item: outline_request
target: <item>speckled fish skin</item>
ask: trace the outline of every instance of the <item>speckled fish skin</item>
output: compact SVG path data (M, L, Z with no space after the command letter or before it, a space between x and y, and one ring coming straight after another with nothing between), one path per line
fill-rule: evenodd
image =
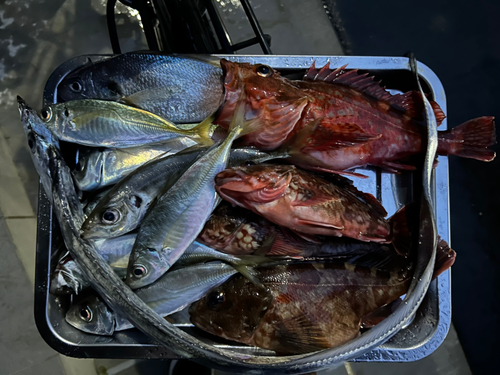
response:
M289 165L261 165L237 167L223 171L216 178L216 188L221 197L229 202L251 210L274 223L288 228L296 232L310 235L345 236L359 240L386 243L391 242L391 224L385 219L386 213L380 204L373 196L359 191L348 183L337 184ZM340 177L338 181L348 181Z
M52 133L61 140L73 143L94 147L123 148L135 147L150 143L160 142L179 137L189 137L199 143L209 145L213 143L210 138L211 125L210 121L204 121L194 128L189 130L183 130L178 128L172 123L152 113L116 102L90 99L85 99L49 105L43 109L41 118Z
M196 326L210 333L227 339L276 351L279 354L291 354L304 353L337 346L358 336L362 318L378 308L395 300L406 292L411 279L411 271L385 273L371 269L332 263L311 263L307 264L282 265L272 268L261 269L258 277L267 290L255 286L244 278L237 276L213 290L190 307L191 322Z
M89 204L94 205L93 211L89 214L82 228L82 237L87 238L106 238L119 236L133 230L139 226L151 203L160 193L166 182L173 176L185 170L206 149L196 147L174 155L168 156L161 159L153 160L137 169L113 187L111 191L104 197L99 197L99 203L95 204L91 201ZM260 161L270 159L274 156L255 149L233 149L230 155L229 162L230 166L238 165L246 161ZM119 218L114 222L106 221L103 216L106 212L110 214L117 214Z
M75 169L72 173L75 179L76 184L80 190L87 191L97 190L103 187L115 184L136 169L145 163L157 157L164 157L174 154L198 143L187 137L179 137L165 142L126 149L127 150L115 149L107 149L102 151L97 149L86 150L80 154Z
M275 224L247 209L237 206L233 206L227 202L223 202L214 211L205 225L203 230L198 237L199 241L214 249L233 255L243 255L256 254L270 256L298 256L307 258L329 256L327 257L349 258L360 256L384 249L388 252L393 250L382 244L371 242L362 242L348 238L320 237L318 241L312 242L301 237L286 229Z
M183 56L165 56L153 54L131 53L126 53L110 59L84 66L67 75L58 86L58 95L65 101L84 99L126 100L141 108L177 123L200 122L218 109L223 98L222 72L218 59L211 61L204 61L197 57Z
M208 290L221 284L238 272L231 266L226 264L213 262L208 264L199 264L170 271L154 283L136 291L138 296L161 316L166 316L178 311L202 297ZM76 328L88 333L103 335L112 335L113 332L133 328L132 324L126 319L110 310L98 296L91 296L83 300L73 304L66 315L66 321ZM82 311L89 313L82 315Z

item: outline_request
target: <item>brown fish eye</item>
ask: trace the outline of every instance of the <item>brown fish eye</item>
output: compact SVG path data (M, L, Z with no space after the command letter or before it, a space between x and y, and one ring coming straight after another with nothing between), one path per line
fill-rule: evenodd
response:
M80 92L82 90L82 86L78 81L74 81L70 86L71 90L75 92Z
M269 66L265 65L261 65L257 67L257 74L263 77L271 77L273 73L273 71Z
M43 109L42 108L41 115L41 119L46 122L50 120L52 116L52 112L50 107L48 107Z
M147 273L147 269L143 266L141 265L134 267L133 273L135 277L140 278L144 277Z
M89 322L92 320L93 316L92 311L90 308L87 307L80 310L80 315L81 319L85 321L85 322Z
M225 293L222 291L212 291L207 297L207 307L211 309L212 309L224 303L225 301Z
M112 208L108 208L102 215L102 223L105 224L112 224L116 223L119 219L120 218L120 214L118 210Z

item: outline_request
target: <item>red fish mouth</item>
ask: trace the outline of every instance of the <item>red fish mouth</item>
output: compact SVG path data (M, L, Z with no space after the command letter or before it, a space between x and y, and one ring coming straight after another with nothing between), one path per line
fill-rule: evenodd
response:
M228 87L234 88L236 82L237 72L237 68L238 70L237 64L236 64L225 59L221 59L220 62L223 72L224 81L224 85Z

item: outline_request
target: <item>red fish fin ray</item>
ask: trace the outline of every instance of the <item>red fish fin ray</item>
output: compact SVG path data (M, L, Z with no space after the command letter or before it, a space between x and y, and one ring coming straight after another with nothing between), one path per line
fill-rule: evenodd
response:
M306 168L315 171L328 173L332 174L343 175L351 177L361 178L364 179L368 178L368 176L361 174L353 172L345 171L339 171L326 168L318 167L309 167L309 166Z
M274 242L271 249L267 254L268 256L277 255L281 255L294 256L303 254L303 252L307 247L307 242L303 241L292 231L287 228L281 228L276 235Z
M397 173L401 171L413 171L417 169L416 166L399 163L396 161L385 161L377 165L391 172L392 173Z
M495 157L495 152L487 148L496 144L496 135L494 117L489 116L485 116L470 120L452 129L438 133L439 141L437 153L440 155L452 155L484 161L492 161Z
M330 222L326 223L324 222L309 220L303 219L299 219L296 221L298 225L305 226L309 226L317 228L327 228L331 229L342 230L344 229L344 225L342 223L334 224Z
M303 78L308 80L319 81L340 84L344 85L363 92L379 100L389 100L392 95L381 86L380 82L374 81L374 77L367 74L369 73L359 74L357 69L346 71L345 69L346 65L336 69L330 70L330 74L326 75L324 70L329 69L329 63L319 70L313 65Z
M391 315L403 301L399 297L398 299L377 309L369 314L364 316L361 321L362 328L371 328L373 327Z
M321 242L321 241L316 235L303 233L299 232L294 232L299 238L304 240L306 241L310 244L320 244Z
M308 98L301 98L284 107L279 107L274 109L267 105L263 106L263 113L262 117L271 119L276 118L277 120L270 125L265 127L256 137L257 142L261 150L270 150L275 149L277 145L281 145L292 131L299 120L301 118L302 112L308 103Z
M330 347L330 344L325 336L325 332L315 323L314 318L309 316L305 313L301 314L301 315L288 318L282 320L275 325L275 337L280 344L281 349L280 352L298 354L303 353L307 353L312 351L316 351ZM354 330L358 327L353 327L353 335L358 333Z
M446 241L439 239L437 246L436 257L436 261L433 275L433 279L437 277L442 273L450 268L454 263L456 258L456 254L454 250L450 248Z
M366 132L357 125L349 123L335 123L333 127L327 125L323 126L323 121L320 121L310 134L303 141L302 152L313 151L326 151L339 148L350 147L375 140L380 138L383 134L372 135Z

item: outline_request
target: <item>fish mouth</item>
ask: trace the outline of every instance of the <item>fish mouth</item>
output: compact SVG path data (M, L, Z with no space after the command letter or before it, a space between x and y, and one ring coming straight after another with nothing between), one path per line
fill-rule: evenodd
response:
M263 181L256 178L253 178L244 171L240 169L229 169L218 173L215 179L216 188L233 191L244 192L249 192L257 190L255 189L260 189L267 185L267 183Z
M220 63L223 71L224 85L225 87L229 87L230 88L235 89L237 84L237 78L238 76L237 71L238 67L236 63L231 62L225 59L221 59Z

